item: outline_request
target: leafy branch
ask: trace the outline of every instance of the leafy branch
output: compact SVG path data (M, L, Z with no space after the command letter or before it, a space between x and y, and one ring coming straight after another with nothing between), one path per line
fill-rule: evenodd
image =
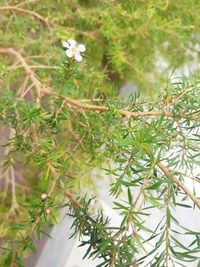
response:
M165 82L155 63L156 54L161 54L171 67L177 66L188 60L187 52L196 51L197 35L200 22L198 18L199 3L192 1L173 2L167 3L152 1L146 4L135 1L72 1L68 3L48 1L44 4L36 0L16 1L15 5L6 4L0 8L5 43L0 47L1 61L1 77L0 121L7 138L3 143L3 157L0 175L1 189L0 196L2 210L0 227L2 266L23 266L23 259L29 250L36 252L33 236L49 235L43 230L56 224L60 209L67 205L69 215L72 219L72 237L77 236L81 245L86 247L85 257L94 259L98 258L102 261L97 267L166 266L187 266L188 262L198 263L200 250L200 232L185 228L175 212L181 208L187 213L192 208L198 212L200 207L200 200L195 187L199 184L200 144L200 112L199 105L200 85L198 75L193 78ZM116 227L99 206L99 198L94 198L97 176L109 176L109 187L115 210L121 218L121 225ZM159 98L151 99L137 93L121 100L118 96L120 86L131 77L143 91L161 91ZM63 50L63 65L59 64L62 60L58 55L58 43L68 38ZM189 236L191 241L182 242L182 236ZM154 211L158 212L161 219L154 217ZM84 44L80 44L70 38L76 38ZM148 225L153 216L153 226ZM80 55L87 48L87 55ZM20 174L19 168L23 170L23 178ZM188 185L188 178L192 186Z

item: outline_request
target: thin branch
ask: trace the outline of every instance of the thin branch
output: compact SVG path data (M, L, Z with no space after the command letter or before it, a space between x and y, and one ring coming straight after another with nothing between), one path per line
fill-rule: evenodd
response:
M126 230L128 230L128 226L131 221L131 218L133 214L134 210L138 203L143 193L143 189L148 185L149 181L150 180L148 180L151 175L152 172L156 162L154 162L153 166L150 168L145 178L144 179L143 184L139 190L139 191L134 202L132 204L129 211L127 221L127 225ZM134 236L138 233L134 232Z
M48 18L46 18L36 12L26 9L19 7L21 5L17 4L19 5L11 6L12 5L4 6L0 7L0 11L5 11L3 10L22 12L20 13L28 14L36 18L46 25L49 29L50 31L51 29L50 25L51 26L55 26L54 25L61 28L66 28L75 33L78 34L84 35L90 38L91 39L97 39L97 37L95 35L95 31L91 32L80 30L76 28L68 26L58 25L52 21ZM70 18L71 16L72 15L68 16Z
M26 241L28 244L28 242L32 237L35 230L40 221L43 214L42 212L41 214L41 211L37 214L36 219L32 225L32 226L27 237ZM51 165L51 170L54 176L53 182L48 193L48 197L52 197L51 196L53 193L56 185L59 178L59 175L57 175L54 167L52 166Z
M77 210L77 209L81 209L82 208L81 204L77 201L74 195L69 191L65 191L65 195L66 195L70 203L73 207L73 208Z
M27 63L24 57L17 51L12 48L0 48L0 53L12 54L13 55L21 62L21 64L30 78L34 85L37 90L37 96L40 97L42 92L42 94L47 94L54 95L54 97L59 98L63 98L67 103L76 108L78 108L84 110L97 111L101 112L102 111L107 112L111 110L109 107L103 106L84 104L80 100L76 100L72 98L65 96L61 95L57 95L53 93L50 87L45 86L40 82L31 68ZM128 118L131 117L139 117L160 116L165 116L173 118L175 117L173 113L171 112L160 111L134 112L129 111L124 109L121 109L117 111L124 116ZM183 119L189 119L187 118L193 114L190 113L187 113L183 114L178 114L179 117ZM196 118L192 118L192 120L196 121L200 120Z
M65 96L61 95L57 95L47 90L43 90L43 93L46 94L50 94L55 95L53 96L57 98L61 98L61 97L66 100L67 103L74 107L78 109L93 111L104 112L108 112L112 110L108 107L88 104L83 104L81 100L76 100L72 98ZM141 117L160 116L166 116L171 118L175 118L174 114L171 112L157 111L137 112L133 112L123 109L119 109L118 112L122 115L128 118L131 117ZM189 113L185 113L187 114L178 114L179 117L183 119L188 119L188 116L192 115ZM193 118L192 119L192 120L197 121L199 121L199 119Z
M61 69L61 67L57 66L40 65L29 65L30 69ZM16 66L12 66L8 68L9 71L13 69L24 68L24 66L22 65L18 65Z
M14 15L12 14L9 19L5 27L4 28L3 32L4 34L8 32L9 28L14 17Z
M140 198L142 194L142 191L140 190L137 195L135 200L132 204L129 210L127 220L127 224L125 230L126 233L129 229L129 226L131 222L132 217L134 212L134 210L136 206L139 201ZM136 232L134 225L133 228L133 236L135 237L137 234L137 230Z
M184 191L198 208L200 209L200 200L191 192L190 191L181 181L174 176L172 176L172 182L175 184ZM170 169L161 163L160 162L156 162L156 164L165 175L167 177L171 176L173 173ZM145 149L146 154L149 156L149 154Z
M29 79L29 78L30 77L26 76L22 85L18 90L19 95L21 96L24 92L28 83Z
M34 86L32 83L26 90L25 89L23 93L22 91L21 97L24 98L27 94Z
M36 76L36 75L30 67L23 56L17 51L12 48L0 48L0 53L5 54L9 54L15 56L19 61L23 67L33 84L36 89L37 98L40 98L41 94L41 93L43 90L47 90L47 87L42 84ZM50 90L49 88L48 90Z
M29 14L38 19L49 27L51 23L48 18L43 17L43 16L33 11L26 9L20 7L16 5L17 6L6 6L0 7L0 11L3 10L13 11L17 11L25 14Z
M196 206L200 209L200 200L191 192L190 191L180 180L175 177L172 177L172 179L173 183L174 183L186 193ZM168 168L161 163L157 162L156 164L162 171L165 175L167 177L169 177L172 173Z
M191 176L185 173L179 171L178 173L185 176L186 177L192 180L194 181L192 182L196 182L200 183L200 178L196 176L196 177ZM175 172L175 171L174 170L174 172Z
M165 259L166 267L170 266L168 265L169 257L169 227L168 223L170 219L169 216L169 209L170 201L171 189L171 185L169 185L167 190L166 199L166 220L165 237L166 237L165 244L166 244L165 247L166 252Z
M10 167L11 180L12 196L12 203L10 211L11 213L14 212L18 209L18 205L16 197L16 188L15 179L15 175L13 166Z
M50 167L50 169L54 177L53 180L52 184L48 193L48 197L52 196L52 195L54 191L58 181L60 177L59 174L56 173L56 170L52 164ZM41 218L43 214L43 213L40 212L36 217L36 219L34 223L33 223L28 235L26 241L27 242L31 239L35 230L35 229L39 223ZM79 146L79 143L77 143L77 145L72 149L72 153L73 151L74 153ZM68 157L69 159L69 156Z
M192 91L193 89L193 88L191 85L190 87L183 91L178 97L174 99L173 104L177 103L184 95Z

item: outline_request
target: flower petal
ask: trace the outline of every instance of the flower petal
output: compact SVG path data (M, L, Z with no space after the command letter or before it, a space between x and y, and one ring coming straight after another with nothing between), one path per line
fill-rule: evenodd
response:
M68 42L64 42L62 43L63 47L67 48L71 47L70 46Z
M85 45L81 44L79 44L78 47L78 51L80 52L84 52L86 49Z
M77 59L75 60L79 62L82 61L83 58L82 57L79 53L76 53L74 56L75 59Z
M73 54L72 53L68 48L65 53L66 53L66 54L69 58L73 57Z
M71 46L75 46L76 45L76 41L72 39L69 39L68 42Z

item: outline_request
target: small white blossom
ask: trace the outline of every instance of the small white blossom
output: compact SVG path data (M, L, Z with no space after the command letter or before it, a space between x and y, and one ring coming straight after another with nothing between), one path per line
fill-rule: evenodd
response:
M43 193L41 196L41 198L42 200L46 200L48 196L46 193Z
M63 42L63 47L66 48L66 53L67 57L72 58L73 58L77 61L79 62L82 61L83 58L82 57L80 54L80 53L85 51L86 50L85 45L81 44L77 44L77 42L75 40L71 39L70 38L67 42Z
M46 207L45 212L46 214L50 214L51 210L47 208Z

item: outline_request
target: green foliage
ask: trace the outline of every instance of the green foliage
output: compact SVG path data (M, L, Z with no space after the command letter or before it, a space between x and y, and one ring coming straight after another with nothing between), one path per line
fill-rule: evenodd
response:
M174 216L176 216L170 207L192 208L189 204L184 204L186 191L180 189L173 176L179 177L181 182L199 163L199 113L197 108L199 104L199 86L198 81L192 86L186 83L175 85L168 88L168 94L173 98L167 108L167 112L161 111L164 102L159 102L153 110L153 103L140 102L140 98L136 97L126 101L123 105L136 114L128 119L128 123L123 124L123 118L120 114L123 104L118 101L112 103L116 111L111 108L105 112L97 113L92 110L82 114L81 110L65 105L59 117L58 112L63 105L62 101L51 101L55 98L55 94L45 101L45 106L38 106L20 99L17 99L15 95L6 95L0 99L1 121L15 130L15 135L7 144L13 148L9 153L15 160L15 154L20 153L24 158L23 162L27 164L31 163L38 167L39 174L41 181L37 190L24 206L28 211L27 220L14 228L20 234L16 240L22 254L25 248L35 249L31 239L34 230L39 238L43 233L43 227L55 223L55 213L63 203L65 192L75 183L68 173L75 175L72 152L80 144L74 139L61 143L57 137L66 129L65 125L70 121L75 136L83 137L76 156L85 154L87 160L85 165L84 172L88 167L87 161L91 162L100 167L113 162L115 167L105 170L116 178L111 186L111 194L118 198L122 192L127 192L127 202L118 200L114 203L117 209L123 217L121 227L116 229L109 225L108 219L104 219L102 212L95 214L95 220L88 210L91 205L91 199L81 198L73 201L69 198L70 215L74 218L74 234L90 237L86 242L83 238L82 245L89 245L85 256L102 258L102 266L129 266L141 263L164 244L165 238L169 238L168 248L169 252L163 251L155 257L154 265L163 264L168 260L166 253L170 253L169 261L193 261L197 259L195 253L199 252L198 239L198 233L187 230L193 238L191 249L184 246L171 234L175 231L181 235L184 229ZM163 210L166 206L167 200L166 220L162 220L155 229L148 229L145 225L145 218L149 216L152 208ZM146 255L139 258L136 256L139 251L147 241L142 238L143 231L149 234L148 240L156 239L156 248ZM138 206L133 198L135 187L139 189L145 201ZM170 169L170 176L158 168L160 163L167 163ZM44 202L40 197L43 192L49 192L48 197ZM6 160L3 168L8 168L13 161ZM145 118L148 114L143 110L151 110L153 117ZM37 142L33 139L34 128L37 132ZM131 235L127 233L131 224L134 230ZM56 192L62 190L64 195L59 198ZM179 158L173 146L179 146ZM183 166L187 166L187 173L181 173ZM170 235L164 238L167 228ZM51 210L50 214L45 213L47 209ZM88 121L90 126L84 127ZM109 101L105 105L110 106ZM178 121L179 127L175 127ZM132 255L136 255L134 261ZM74 148L73 142L77 143ZM66 102L71 100L65 98ZM178 202L181 196L181 203ZM181 251L177 250L177 245Z
M196 52L198 57L198 50L195 45L198 44L198 39L197 34L200 24L198 13L200 6L199 1L188 0L180 1L155 1L151 0L145 1L116 1L57 1L56 6L54 1L46 0L41 3L16 1L12 1L8 5L7 0L3 0L1 14L1 37L0 41L19 50L23 50L30 64L38 66L47 65L48 69L42 68L38 68L37 73L43 81L54 80L55 70L50 67L61 65L61 58L58 51L58 45L60 41L73 37L77 38L86 44L87 48L87 57L88 61L83 71L86 78L84 80L81 73L81 82L73 76L73 85L79 89L79 95L84 87L90 95L94 90L106 90L105 77L109 76L116 85L121 84L125 79L129 78L137 83L142 88L149 92L154 89L160 87L159 77L160 73L157 68L155 63L158 55L169 61L171 68L180 66L183 62L191 59L191 53L188 51ZM19 81L21 69L18 69L18 74L11 71L5 74L12 78L17 76ZM3 59L2 64L2 70L6 71L6 64ZM20 9L2 9L8 6L12 6ZM33 15L20 10L21 9L35 12ZM102 71L102 65L106 70ZM86 81L87 89L84 86ZM93 84L95 80L98 84ZM40 17L36 17L38 13Z
M190 60L190 51L196 51L200 23L198 14L200 6L199 1L131 1L127 0L77 1L51 1L11 1L3 0L0 9L0 40L2 44L0 51L0 81L1 87L0 110L0 123L6 137L2 141L4 157L1 163L0 219L1 257L0 266L23 266L23 260L30 250L36 252L33 236L40 238L45 235L44 228L56 225L61 207L68 206L70 216L73 220L71 237L80 236L81 246L87 246L84 258L100 258L101 262L97 267L174 266L187 266L187 262L194 262L197 266L200 240L200 234L192 229L186 229L176 217L176 209L180 208L186 211L192 208L200 208L200 202L195 191L195 185L200 181L199 174L194 172L200 164L199 148L200 144L200 84L198 75L173 82L165 82L165 75L156 68L156 58L162 57L169 62L171 68L175 68ZM92 174L94 170L110 177L110 194L114 199L114 209L121 215L121 225L116 228L97 206L98 198L93 198L97 186ZM73 37L87 46L81 63L67 58L60 42ZM139 85L143 93L137 93L126 99L118 98L119 86L129 79ZM152 217L154 209L160 213L162 220L156 221L154 229L148 228L148 218ZM143 91L158 91L159 97L147 101ZM190 235L191 243L186 245L181 242L181 235ZM193 183L192 193L186 185L189 178ZM156 245L151 251L145 246L152 242Z

